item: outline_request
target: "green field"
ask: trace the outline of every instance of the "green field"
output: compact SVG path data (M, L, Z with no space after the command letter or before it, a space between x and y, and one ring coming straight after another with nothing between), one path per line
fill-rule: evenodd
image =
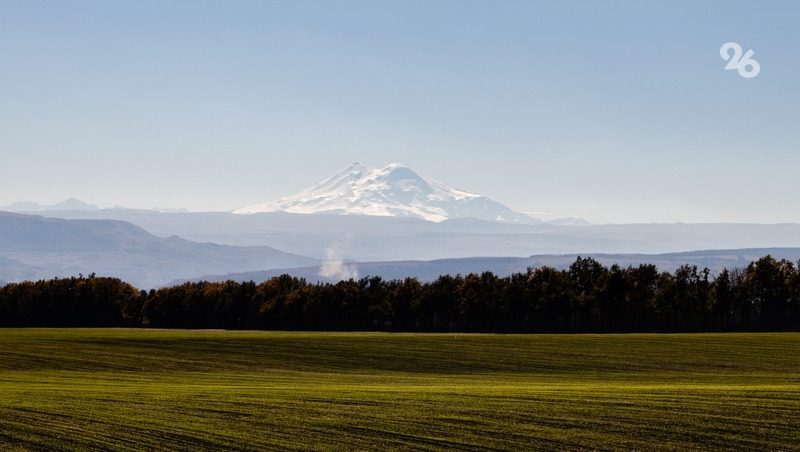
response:
M306 333L190 331L0 329L0 441L3 449L283 449L460 449L467 450L640 449L718 449L787 450L800 448L800 334L584 335L499 335Z

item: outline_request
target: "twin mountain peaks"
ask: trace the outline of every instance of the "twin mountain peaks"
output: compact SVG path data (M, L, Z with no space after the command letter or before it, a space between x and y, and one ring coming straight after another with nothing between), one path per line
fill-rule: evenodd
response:
M238 209L233 213L246 214L273 212L283 212L309 214L322 213L401 217L411 217L436 222L454 218L474 218L491 221L512 222L531 222L531 218L487 197L450 187L438 181L420 175L405 165L394 163L378 168L356 163L347 168L298 193L274 201Z

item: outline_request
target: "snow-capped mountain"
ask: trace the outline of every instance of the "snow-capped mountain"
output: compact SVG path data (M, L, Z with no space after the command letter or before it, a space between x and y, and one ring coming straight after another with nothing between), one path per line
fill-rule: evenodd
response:
M233 213L248 214L270 212L284 212L309 214L320 213L404 217L413 217L435 222L456 218L475 218L484 220L508 222L531 222L531 218L484 196L448 187L442 183L419 175L406 166L394 163L381 168L375 168L356 163L311 187L296 194L266 203L238 209Z

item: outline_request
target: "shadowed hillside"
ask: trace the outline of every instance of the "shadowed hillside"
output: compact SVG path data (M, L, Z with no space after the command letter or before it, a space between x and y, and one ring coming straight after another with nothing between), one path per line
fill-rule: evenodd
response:
M308 265L317 262L313 259L279 251L269 247L241 247L193 242L176 237L159 238L130 223L110 220L66 220L0 212L0 278L11 281L95 273L123 278L145 289L164 284L178 277L189 277L213 271L228 271L233 268L243 270Z

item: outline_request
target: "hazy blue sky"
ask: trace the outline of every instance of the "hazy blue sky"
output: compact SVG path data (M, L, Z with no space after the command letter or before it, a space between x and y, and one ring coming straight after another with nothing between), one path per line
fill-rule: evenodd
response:
M195 210L233 209L290 194L356 161L377 166L396 161L456 187L488 195L518 210L607 221L800 221L800 2L616 2L406 1L400 2L132 1L0 1L0 204L23 200L53 202L71 196L101 205L185 207ZM728 40L754 50L762 72L749 81L724 68L718 49Z

